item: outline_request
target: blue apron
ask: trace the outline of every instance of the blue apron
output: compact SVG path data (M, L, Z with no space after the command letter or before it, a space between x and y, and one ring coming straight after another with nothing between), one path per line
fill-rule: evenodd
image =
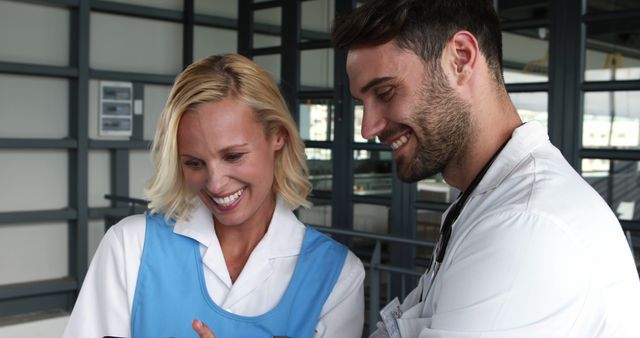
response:
M320 316L321 309L332 290L342 269L348 250L343 246L311 228L307 227L294 272L287 288L279 303L271 310L259 316L249 317L230 313L219 307L210 297L205 284L199 245L196 240L174 233L172 224L167 224L162 214L147 214L145 240L133 303L131 323L132 337L148 338L183 337L199 337L191 327L193 319L199 319L212 329L218 338L250 337L254 338L287 337L312 337Z

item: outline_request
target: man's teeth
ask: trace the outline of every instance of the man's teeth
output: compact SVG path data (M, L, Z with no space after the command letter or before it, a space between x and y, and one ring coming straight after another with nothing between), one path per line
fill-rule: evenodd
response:
M397 140L392 143L391 146L392 149L395 150L407 143L409 139L410 138L405 135L403 135Z
M215 203L222 206L228 206L235 202L241 195L243 191L243 189L242 189L231 195L227 196L223 198L212 198Z

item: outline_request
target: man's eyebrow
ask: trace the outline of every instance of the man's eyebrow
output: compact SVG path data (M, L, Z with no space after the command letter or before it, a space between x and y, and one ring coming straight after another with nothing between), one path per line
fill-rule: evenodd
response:
M360 93L363 94L367 92L372 87L384 82L391 80L394 77L387 76L383 77L375 78L371 80L365 85L360 89Z

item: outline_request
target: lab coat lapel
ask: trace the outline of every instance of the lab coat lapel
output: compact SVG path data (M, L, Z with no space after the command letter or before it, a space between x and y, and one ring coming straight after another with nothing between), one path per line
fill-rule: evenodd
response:
M173 232L181 235L189 237L197 241L204 247L201 252L204 268L213 272L219 280L229 288L231 288L232 284L215 230L211 213L205 205L201 201L197 200L196 205L192 213L189 221L177 221Z

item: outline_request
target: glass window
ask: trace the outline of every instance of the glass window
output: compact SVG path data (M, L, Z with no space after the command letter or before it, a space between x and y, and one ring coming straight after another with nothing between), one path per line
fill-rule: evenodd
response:
M194 10L195 14L202 14L207 15L218 16L228 18L237 19L238 15L238 0L194 0Z
M448 185L444 180L440 173L429 178L422 180L417 183L417 199L421 201L430 202L452 203L457 198L459 191L455 188Z
M253 48L258 48L280 46L281 44L281 15L282 9L280 6L275 8L271 8L254 11L254 29Z
M332 141L334 136L333 124L334 112L334 106L331 100L326 99L322 100L314 99L315 100L310 99L306 100L300 100L299 113L299 128L301 136L304 140L321 141Z
M129 154L129 197L144 199L144 188L146 184L151 178L154 172L154 168L149 151L145 150L132 150Z
M640 9L640 2L633 0L587 0L587 12L591 13L628 10L636 9Z
M194 30L193 53L194 61L198 60L213 54L230 53L235 53L237 50L237 31L233 30L222 29L195 25Z
M518 113L523 121L524 122L535 120L541 122L546 127L548 127L548 92L523 92L521 93L511 93L509 94L513 103L518 111Z
M392 189L392 152L386 151L354 150L354 185L353 190L355 195L372 196L383 196L390 197Z
M305 224L327 226L331 226L332 209L330 201L323 201L321 202L315 202L311 208L301 208L297 209L298 213L298 217L301 222Z
M115 2L120 2L133 5L145 6L166 9L179 11L183 11L183 5L184 1L178 0L109 0Z
M503 32L503 57L504 75L505 83L519 83L542 82L548 81L548 57L549 41L548 43L549 31L545 26L540 28L513 31L509 32Z
M303 89L320 90L333 88L334 64L334 53L332 48L326 49L305 50L301 51L300 56L301 67L300 69L301 85Z
M620 21L592 23L587 26L587 34L585 64L585 81L593 81L635 80L640 79L640 25L638 25L638 20L627 20Z
M629 161L598 159L582 159L582 176L607 202L620 220L640 220L640 162L636 161Z
M354 203L353 207L354 212L353 213L354 220L353 224L354 230L374 233L387 234L389 231L388 220L389 222L389 212L390 208L388 206L360 203Z
M583 147L595 148L615 148L636 149L640 147L640 91L618 91L614 92L588 92L584 94L584 108L582 138L582 143Z
M335 0L309 0L301 2L301 29L302 27L301 38L303 41L316 40L326 40L330 39L330 33L331 23L333 22L335 9Z
M88 203L89 207L110 207L110 201L103 196L111 193L111 174L110 176L111 162L109 150L90 150L88 157Z
M549 1L541 0L533 1L511 0L497 0L499 17L503 20L512 20L545 19L549 19Z
M281 82L280 81L281 71L281 58L280 54L275 54L271 55L265 55L257 56L253 57L253 61L254 61L260 65L268 71L277 83Z
M332 154L330 149L314 148L306 148L305 152L307 159L307 163L309 170L309 178L312 184L314 191L332 191Z
M440 226L443 214L441 211L427 210L418 209L416 217L416 239L428 241L438 241L440 234ZM430 259L433 251L432 247L417 246L416 257L418 257Z

